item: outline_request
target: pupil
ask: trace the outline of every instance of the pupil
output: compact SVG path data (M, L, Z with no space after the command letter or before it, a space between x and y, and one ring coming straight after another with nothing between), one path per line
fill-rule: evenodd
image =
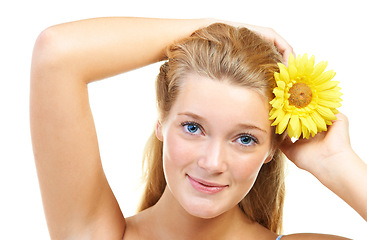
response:
M251 142L251 138L247 136L245 136L241 138L241 142L244 144L249 144Z
M194 125L188 125L188 130L191 132L196 132L198 127Z

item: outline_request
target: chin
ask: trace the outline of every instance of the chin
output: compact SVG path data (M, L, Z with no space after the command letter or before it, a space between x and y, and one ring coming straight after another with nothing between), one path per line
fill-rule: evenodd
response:
M198 209L200 210L189 210L188 213L194 217L195 217L203 219L212 219L216 217L217 217L223 213L224 212L215 212L211 210L206 211L202 209Z
M186 203L188 204L182 205L182 206L188 214L189 214L195 217L205 219L211 219L219 216L230 209L223 206L220 206L220 204L214 204L213 202L209 202L202 199L198 201L198 200L191 199L191 200Z

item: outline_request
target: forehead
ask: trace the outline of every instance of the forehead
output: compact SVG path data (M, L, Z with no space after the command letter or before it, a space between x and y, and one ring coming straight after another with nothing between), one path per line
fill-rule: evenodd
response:
M202 77L198 75L192 74L185 77L182 82L178 96L171 110L173 114L186 111L195 113L209 119L215 119L219 118L230 123L242 123L244 122L259 125L263 128L270 129L269 112L269 105L266 98L256 91L246 87L238 86L223 81L213 80L207 77Z

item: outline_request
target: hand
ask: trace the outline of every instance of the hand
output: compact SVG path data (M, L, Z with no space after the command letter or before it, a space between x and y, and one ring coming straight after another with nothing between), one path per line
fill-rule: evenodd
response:
M209 25L213 23L222 23L230 25L236 27L244 27L258 34L266 40L273 44L278 50L279 52L283 57L284 63L288 63L289 56L292 52L293 56L297 56L296 55L293 50L293 49L289 43L275 31L271 28L253 25L236 22L226 21L214 19L209 19Z
M281 144L280 148L285 154L296 166L309 172L319 179L321 183L332 191L341 198L353 208L367 221L367 193L366 189L367 177L367 165L352 149L350 143L347 118L342 114L337 114L337 120L333 122L333 125L329 126L328 131L319 133L315 137L308 139L301 139L294 143L288 138Z
M325 170L330 170L334 164L342 165L347 163L348 160L341 156L346 153L350 153L352 150L350 143L349 132L348 128L349 124L346 116L340 113L336 114L337 118L329 128L327 132L322 132L317 134L309 139L300 139L294 143L291 140L288 136L281 145L280 148L289 159L297 166L315 175Z
M237 27L245 27L258 34L271 43L276 47L283 57L284 61L288 63L289 56L292 52L293 56L296 56L290 44L281 36L275 31L271 28L253 25L234 22L224 22L224 23Z
M252 25L245 25L245 27L259 34L265 39L272 43L278 50L282 55L285 62L288 63L289 57L289 56L292 52L293 56L296 56L290 44L281 36L275 31L271 28L264 27Z

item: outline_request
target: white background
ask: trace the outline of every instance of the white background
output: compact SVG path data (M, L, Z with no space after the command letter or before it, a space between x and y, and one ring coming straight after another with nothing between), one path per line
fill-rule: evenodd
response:
M29 77L32 49L36 37L43 29L54 24L86 18L109 16L129 16L175 18L198 18L209 17L243 22L272 27L291 43L297 54L307 53L316 55L316 62L326 60L330 63L328 69L333 69L337 74L334 79L340 81L343 93L343 106L340 110L349 116L351 137L354 150L367 162L367 154L364 139L367 133L365 121L367 68L366 27L367 20L365 2L356 0L342 1L323 1L319 0L297 1L204 1L196 0L174 1L125 1L121 0L85 1L68 0L60 1L32 0L34 1L3 1L0 7L0 182L0 239L49 239L44 217L30 140L28 103L29 93ZM90 100L95 119L104 168L111 186L126 216L133 215L140 195L139 182L141 164L141 154L145 141L152 131L155 118L154 99L154 79L158 72L159 64L151 66L90 85ZM355 239L367 239L367 223L345 203L327 189L309 174L296 168L290 162L287 180L287 194L284 221L286 233L305 232L328 233L345 236Z

